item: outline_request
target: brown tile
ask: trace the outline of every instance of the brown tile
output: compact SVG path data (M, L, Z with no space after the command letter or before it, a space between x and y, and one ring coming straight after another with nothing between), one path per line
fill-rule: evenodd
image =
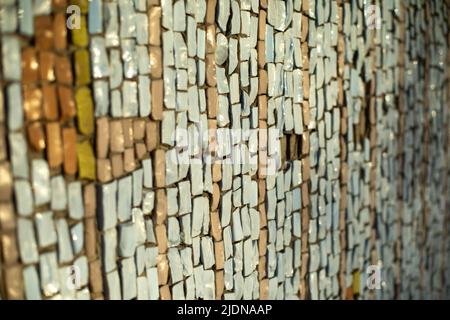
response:
M260 231L258 243L259 256L265 256L267 252L267 229L261 229Z
M53 36L54 38L53 29L53 20L51 16L37 16L34 18L35 28L34 26L35 34L35 46L40 50L48 50L52 49L53 45Z
M60 123L56 122L46 123L47 147L47 157L50 168L57 168L62 164L63 160L63 152L62 143Z
M267 151L265 150L260 150L258 154L258 178L263 179L266 177L267 173L268 162Z
M72 68L71 62L68 56L62 56L56 55L55 60L55 68L56 78L58 83L61 84L71 85L73 83L73 79Z
M307 157L302 160L302 178L305 182L306 181L310 179L310 162L308 157Z
M41 151L46 148L45 135L44 130L42 124L39 122L34 122L27 127L28 139L29 143L33 150L37 151Z
M153 170L155 178L155 185L158 189L165 186L165 151L161 149L157 149L154 153L154 166Z
M369 110L369 114L370 124L372 125L376 125L376 99L375 97L371 97L370 99ZM401 96L403 96L402 94Z
M133 135L133 124L132 119L125 119L123 120L122 121L122 126L124 138L124 147L127 148L133 147L134 138Z
M2 162L4 163L0 163L0 201L11 201L12 199L12 183L11 166L6 162Z
M0 160L5 160L7 157L7 153L6 136L6 130L5 125L0 123Z
M302 42L307 40L308 30L309 22L308 18L304 13L302 16L302 21L301 23L302 27L302 31L301 38ZM308 6L308 1L304 1L303 3L303 7ZM303 9L304 12L308 11L304 9Z
M265 256L261 256L260 258L259 256L258 271L258 278L260 281L264 279L266 276L266 262L267 264L266 258Z
M13 232L9 232L1 235L2 255L2 263L5 265L9 265L15 263L19 258L17 243L15 233Z
M43 97L43 109L44 115L46 119L51 121L53 120L57 120L59 116L58 107L56 88L57 87L53 84L49 84L47 85L43 85L42 89Z
M222 178L221 162L215 162L212 166L212 176L213 182L220 182Z
M307 299L306 280L303 278L300 279L299 292L299 296L301 300L305 300Z
M147 157L148 154L147 149L145 143L141 142L140 143L136 143L135 147L136 157L140 160L141 160Z
M54 18L53 24L54 42L54 46L56 50L65 50L67 47L67 37L66 18L66 14L62 12L58 12L60 13L55 13Z
M213 211L217 210L220 202L221 197L220 188L218 184L216 183L213 184L213 189L211 205L211 210Z
M298 150L297 135L293 134L289 136L288 135L289 143L289 151L290 159L288 160L294 160L298 159Z
M208 89L207 87L207 105L208 117L211 118L216 118L217 116L218 102L217 104L218 97L217 88L213 87L209 87Z
M307 183L303 183L301 186L302 192L302 204L303 208L307 208L309 205L309 191ZM302 177L304 181L310 180L309 179L309 172L307 180L304 173ZM306 166L303 164L307 162L305 161L309 158L304 158L303 161L302 165L302 169ZM309 160L307 163L309 168ZM309 171L309 169L308 169L304 171Z
M115 154L111 156L112 170L112 174L114 178L116 178L121 177L124 173L123 161L123 157L122 154Z
M64 170L66 174L71 175L75 175L77 171L77 155L76 151L77 135L77 130L73 127L68 128L64 128L63 131L64 156Z
M219 215L217 211L213 211L210 213L211 233L211 234L215 241L221 241L222 239L222 229ZM215 186L218 186L216 183Z
M209 53L214 53L215 55L216 49L216 31L215 24L211 24L207 26L206 33L206 51L209 55Z
M148 11L149 31L149 44L153 46L160 46L161 44L161 7L159 6L153 6L155 7L151 7Z
M267 120L267 108L268 110L267 103L267 96L264 94L258 96L258 108L259 119L262 120Z
M218 146L217 137L217 120L213 118L214 119L208 119L208 130L207 134L208 136L208 141L207 152L213 156L216 156Z
M171 300L171 296L170 287L167 285L165 285L160 287L160 296L161 300Z
M96 193L95 184L91 183L84 186L84 197L83 195L84 205L85 217L95 217L96 211Z
M305 206L301 209L301 223L302 237L308 237L309 231L309 208ZM301 252L302 252L306 255L305 258L307 260L302 261L302 265L304 262L306 266L308 264L306 264L308 257L308 252L307 254L308 248L308 243L307 241L303 241L302 243L301 241Z
M302 150L302 154L304 155L308 155L309 153L309 131L304 131L302 135L302 144L301 146Z
M347 288L345 294L345 300L354 300L353 286L351 286Z
M89 263L89 285L91 292L95 293L104 291L103 290L103 277L101 269L101 263L99 259L96 260Z
M7 231L12 230L16 227L16 220L14 208L12 202L8 202L4 203L0 203L0 228L3 232ZM2 198L4 197L2 194Z
M151 90L152 94L151 99L152 108L151 112L151 116L153 120L162 120L163 118L163 81L164 80L161 79L157 80L153 80L151 84Z
M344 185L341 187L340 206L340 210L345 210L347 202L347 187L348 186ZM341 217L345 217L345 215L341 214ZM340 180L343 181L345 180ZM345 203L344 201L345 199Z
M35 88L23 87L23 101L26 120L29 121L39 120L42 115L42 93L39 88Z
M258 23L259 21L258 30L258 40L262 40L263 41L265 40L266 26L266 17L267 15L265 10L261 10L260 9L258 19L259 17ZM258 58L259 60L259 55Z
M222 270L220 270L215 272L215 282L216 296L216 300L221 300L223 295L224 289L224 271Z
M265 201L266 191L266 183L264 179L260 179L262 180L258 180L258 203L263 203Z
M216 70L215 53L210 53L206 55L206 61L205 59L206 67L206 79L207 85L211 87L215 87L216 85Z
M156 238L158 245L158 251L160 254L168 252L167 251L167 232L166 227L164 224L160 224L155 227L155 232Z
M50 51L41 51L39 54L39 70L41 80L50 82L55 80L56 79L54 67L55 63L55 54Z
M216 23L215 19L216 9L216 4L217 0L208 0L207 3L206 20L205 18L207 24L214 24Z
M267 71L263 69L259 69L259 79L258 94L265 94L267 91L268 80L267 75Z
M22 270L22 266L16 265L4 269L4 280L5 286L6 298L12 300L20 300L24 299L24 288Z
M267 226L267 218L265 206L265 202L258 204L258 208L260 219L260 228L263 228Z
M166 254L158 254L157 259L157 263L158 279L159 285L163 285L167 283L168 280L169 268L168 262Z
M258 128L261 130L258 133L258 143L259 141L258 149L261 150L267 150L267 133L268 133L266 129L267 129L267 121L263 119L261 120L259 120L259 124Z
M135 170L136 168L135 152L134 147L130 147L132 148L126 148L124 152L124 168L125 172L131 172Z
M224 267L224 246L223 241L215 241L214 244L215 264L217 270L223 269Z
M303 80L303 86L304 100L308 100L309 98L310 85L309 82L309 70L303 70L303 77L302 82Z
M145 136L146 122L144 119L137 119L133 121L133 130L134 140L137 141L143 140Z
M36 83L38 80L39 70L39 66L36 53L36 48L30 47L23 50L21 55L22 79L22 84L29 84Z
M97 235L95 217L91 217L84 220L84 231L85 243L86 255L89 261L97 258Z
M76 114L76 107L73 93L72 88L67 87L63 86L58 86L58 94L61 111L61 113L63 120L67 120L75 116Z
M263 279L260 283L260 293L259 295L261 300L267 300L269 297L268 290L269 292L269 283L268 279Z
M266 59L265 58L265 41L264 41L261 40L257 42L257 47L258 63L259 71L261 74L262 70L265 70Z
M52 7L55 9L66 9L67 5L67 0L52 0Z
M150 67L151 71L151 75L153 79L158 79L162 78L162 48L158 47L151 46L149 50Z
M5 118L5 112L4 108L5 109L3 96L3 92L4 91L0 90L0 122L4 122Z
M110 122L110 148L112 152L124 152L124 136L122 124L122 121L118 120L115 120Z
M100 159L106 158L108 154L110 137L109 135L109 131L110 125L108 121L108 118L104 117L100 118L97 118L96 123L96 157Z
M281 158L281 162L282 166L283 166L286 160L286 156L287 152L286 153L287 147L287 140L286 135L283 135L280 139Z
M164 224L167 218L167 210L168 212L167 203L167 197L164 189L159 189L157 190L156 191L156 206L155 210L156 214L156 222L159 226L159 224Z
M146 142L147 150L150 152L156 149L157 146L160 139L159 136L159 123L156 121L151 121L151 120L146 123Z
M344 108L343 106L342 111L340 125L340 133L343 134L347 133L347 126L348 110L345 106Z

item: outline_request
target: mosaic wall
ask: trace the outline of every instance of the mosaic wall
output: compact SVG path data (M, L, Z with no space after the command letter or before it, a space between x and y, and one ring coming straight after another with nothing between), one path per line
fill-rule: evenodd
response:
M449 83L450 2L442 0L329 0L207 0L0 0L0 298L5 299L396 299L450 298Z

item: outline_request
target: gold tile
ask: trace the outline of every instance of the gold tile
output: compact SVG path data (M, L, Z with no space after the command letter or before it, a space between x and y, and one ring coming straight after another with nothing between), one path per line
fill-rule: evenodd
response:
M87 25L85 16L81 16L80 19L80 28L75 28L71 30L72 32L72 40L74 45L81 47L87 47L89 39L86 25Z
M88 12L89 4L89 0L71 0L70 3L71 5L75 5L79 7L80 9L80 13L85 14L89 13Z
M94 109L91 92L88 87L80 87L76 92L75 97L77 109L78 117L78 127L79 131L83 134L88 135L92 134L94 129Z
M91 82L90 65L89 54L88 50L77 50L74 55L75 57L75 67L76 81L76 85L80 86L81 85L87 85Z
M360 289L360 271L358 270L353 273L353 291L354 295L359 295Z
M91 143L87 140L77 143L77 155L79 168L79 172L80 178L84 178L88 179L95 180L96 176L96 167L95 158L93 150Z

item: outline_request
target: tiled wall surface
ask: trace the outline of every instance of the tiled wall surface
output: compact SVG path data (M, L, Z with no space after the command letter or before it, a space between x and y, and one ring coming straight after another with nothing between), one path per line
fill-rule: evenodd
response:
M323 0L0 0L0 299L401 299L450 298L450 170L449 165L450 55L450 2L442 0Z

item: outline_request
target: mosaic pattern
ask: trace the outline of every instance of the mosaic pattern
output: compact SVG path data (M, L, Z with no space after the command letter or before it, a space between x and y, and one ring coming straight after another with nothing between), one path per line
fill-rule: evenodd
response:
M444 1L241 0L5 0L0 2L0 298L5 299L437 299L450 298L449 119L449 3ZM369 270L381 270L379 280Z

